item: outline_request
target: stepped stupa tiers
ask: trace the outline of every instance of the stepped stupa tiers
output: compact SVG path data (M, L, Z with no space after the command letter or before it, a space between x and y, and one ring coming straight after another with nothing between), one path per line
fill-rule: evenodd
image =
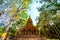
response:
M25 26L16 33L16 36L12 39L15 40L43 40L41 36L39 34L39 30L34 26L33 25L32 20L29 16L29 18L27 22L26 26Z
M29 18L25 27L19 30L19 31L16 36L16 37L20 36L21 37L34 37L30 35L39 35L39 32L37 28L33 26L32 20L29 16Z

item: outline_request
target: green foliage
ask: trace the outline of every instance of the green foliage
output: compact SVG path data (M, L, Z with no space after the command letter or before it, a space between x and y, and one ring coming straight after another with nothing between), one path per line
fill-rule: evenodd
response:
M56 12L59 11L60 7L59 9L60 5L60 3L57 2L57 0L44 0L41 2L45 2L42 6L42 7L38 9L40 11L40 15L38 19L37 27L41 29L40 30L41 35L46 36L48 38L56 38L54 39L58 38L59 40L60 36L60 31L59 33L60 29L60 20L59 22L60 18L60 12Z
M28 5L33 1L31 0L24 0L23 3L24 8L28 8Z
M42 10L51 10L55 11L60 9L60 3L56 1L59 1L57 0L40 0L45 3L43 5L40 9L39 7L39 11Z
M20 16L18 17L17 17L19 20L16 19L15 22L16 23L13 23L11 28L10 29L8 33L10 33L8 34L14 36L19 29L26 25L26 23L28 18L27 11L23 12L23 10L20 12L19 12L17 16Z
M9 11L9 15L14 16L12 19L15 19L13 21L12 27L10 28L8 33L9 35L15 35L16 32L22 27L25 26L28 18L28 15L27 15L27 10L24 10L29 8L28 6L29 6L29 4L32 2L32 0L20 0L13 3L13 2L11 7L13 8ZM17 14L15 17L14 14ZM19 10L17 11L17 10ZM21 7L22 7L22 8ZM21 8L21 9L20 9Z
M0 36L3 32L4 30L4 27L0 27Z
M3 2L4 4L4 0L0 0L0 6Z

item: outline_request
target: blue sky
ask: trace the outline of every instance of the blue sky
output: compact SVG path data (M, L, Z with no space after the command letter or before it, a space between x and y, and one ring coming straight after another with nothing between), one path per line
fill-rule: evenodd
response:
M36 24L37 24L38 20L36 20L37 17L39 17L39 14L40 12L37 9L38 7L41 7L43 4L39 3L39 0L32 0L32 3L29 5L29 9L27 10L29 16L31 16L33 23L36 26ZM6 22L9 22L10 19L8 18L8 16L6 17L5 14L0 17L1 20L0 21L0 23L3 21L4 22L5 21L5 24ZM3 6L0 5L0 11L4 10L6 8L10 5L8 4L9 2L7 3L6 0L5 1L4 3ZM60 3L60 0L58 1ZM37 4L36 1L37 1ZM5 20L5 19L7 19ZM2 18L2 19L1 18ZM4 20L4 21L3 20Z
M39 3L40 0L32 0L32 3L29 5L30 9L29 11L28 9L28 15L31 16L31 17L33 21L33 23L36 27L36 25L38 21L37 19L37 21L35 20L39 15L40 12L37 10L37 8L42 6L44 3L40 4L42 3ZM57 1L60 3L60 0ZM35 2L37 1L37 3Z
M35 27L38 21L34 20L37 18L35 17L38 17L40 12L36 9L39 7L41 7L42 4L39 3L39 0L33 0L31 4L29 5L30 9L29 11L28 9L28 15L31 16L34 26L35 24ZM38 1L38 3L35 2Z
M36 21L36 17L38 17L40 12L37 10L38 7L41 7L42 4L39 3L39 0L32 0L32 3L29 5L28 14L29 16L31 16L33 23L36 26L37 21ZM1 20L0 20L1 23L2 21L4 22L5 21L5 24L6 24L6 22L9 22L10 19L8 18L8 16L5 16L6 13L0 17ZM0 10L3 10L4 8L6 8L5 6L7 5L5 4L4 8L1 9ZM7 17L8 19L6 19ZM37 4L36 1L37 1ZM0 8L1 8L1 7ZM1 18L2 18L2 19ZM3 20L4 20L4 21Z

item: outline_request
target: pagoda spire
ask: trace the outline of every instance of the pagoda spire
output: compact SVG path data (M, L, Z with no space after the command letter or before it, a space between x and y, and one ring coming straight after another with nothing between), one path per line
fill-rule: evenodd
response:
M31 17L29 16L27 23L27 25L33 25L33 23Z

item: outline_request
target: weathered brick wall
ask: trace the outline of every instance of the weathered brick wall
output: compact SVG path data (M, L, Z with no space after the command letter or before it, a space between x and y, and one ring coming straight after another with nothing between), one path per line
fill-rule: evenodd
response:
M44 38L38 35L23 35L25 36L15 37L14 40L44 40Z
M44 40L46 39L40 36L34 35L28 35L30 36L23 35L25 36L19 35L21 36L9 38L8 36L7 40Z
M17 39L13 39L16 40L45 40L41 38L19 38Z

